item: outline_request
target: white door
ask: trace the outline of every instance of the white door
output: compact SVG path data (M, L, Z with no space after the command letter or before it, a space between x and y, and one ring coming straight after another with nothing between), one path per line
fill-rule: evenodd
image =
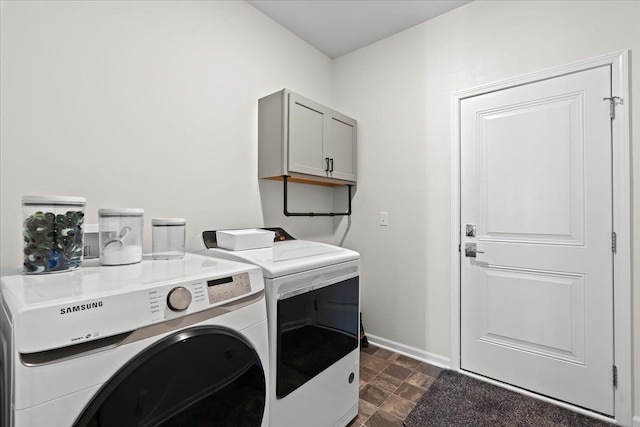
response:
M611 73L609 65L473 97L461 101L461 354L462 369L607 415L614 414L613 361L613 294L611 125L608 102L602 99L611 96ZM477 257L465 255L466 244L477 244Z

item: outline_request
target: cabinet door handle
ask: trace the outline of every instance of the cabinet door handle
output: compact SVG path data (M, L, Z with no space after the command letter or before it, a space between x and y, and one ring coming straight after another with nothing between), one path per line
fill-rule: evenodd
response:
M329 172L333 172L334 168L333 164L334 160L333 158L328 159L330 160L330 167Z
M326 164L325 171L328 172L329 172L329 170L330 158L326 157L328 158L325 158Z

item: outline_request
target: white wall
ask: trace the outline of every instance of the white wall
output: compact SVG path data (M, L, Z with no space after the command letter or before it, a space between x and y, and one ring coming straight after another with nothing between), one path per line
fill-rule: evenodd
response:
M206 229L283 225L295 236L322 239L332 235L333 224L329 218L283 218L281 186L276 183L257 183L257 99L285 87L329 105L332 85L331 60L243 1L143 1L133 2L89 1L1 2L1 9L0 218L0 264L6 266L22 264L20 197L25 194L71 195L87 197L87 223L96 223L99 207L137 207L145 209L145 251L150 251L150 224L153 217L186 217L189 236ZM332 209L332 192L323 187L305 186L304 192L292 184L292 208Z
M631 49L632 99L640 100L640 2L610 1L512 1L477 1L336 60L334 66L334 106L352 111L359 123L359 178L350 230L344 243L362 253L362 307L365 328L373 335L404 345L435 359L450 357L450 146L451 142L450 93L627 48ZM634 187L634 266L640 266L640 172L640 149L633 151ZM635 408L640 407L640 326L635 332ZM632 135L640 135L640 109L632 107ZM640 282L634 284L636 326L640 325ZM382 228L377 224L379 211L389 211L390 225ZM346 228L346 220L339 220L338 232Z

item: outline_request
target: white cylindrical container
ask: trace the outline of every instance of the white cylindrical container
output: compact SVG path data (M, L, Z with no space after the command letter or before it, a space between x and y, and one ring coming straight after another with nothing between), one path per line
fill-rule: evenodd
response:
M100 263L103 265L120 265L137 263L142 261L143 221L144 210L128 208L126 209L103 209L98 210L99 220L99 229Z
M27 274L62 272L79 268L83 257L83 228L86 199L81 197L24 195L22 199L24 254L23 272Z
M185 251L186 219L182 218L155 218L152 220L153 254L153 259L175 259L184 257Z

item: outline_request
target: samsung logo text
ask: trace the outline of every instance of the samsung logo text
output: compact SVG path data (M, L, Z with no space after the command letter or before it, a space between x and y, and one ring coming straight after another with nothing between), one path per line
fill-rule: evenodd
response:
M64 307L60 309L60 313L61 315L88 310L96 308L99 308L103 306L103 302L102 301L98 301L98 302L87 303L69 307Z

